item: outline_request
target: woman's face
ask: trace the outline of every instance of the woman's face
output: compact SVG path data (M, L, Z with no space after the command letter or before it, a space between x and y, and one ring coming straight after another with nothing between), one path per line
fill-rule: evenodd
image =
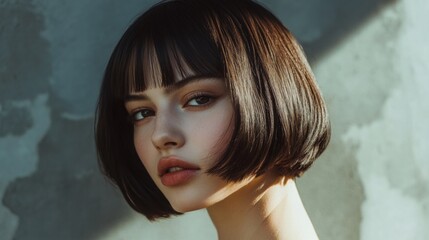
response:
M230 141L234 117L232 104L223 79L207 77L189 76L166 88L150 88L142 92L131 93L125 104L127 110L134 123L134 142L137 153L154 182L163 193L176 211L185 212L207 207L223 199L241 187L240 184L229 184L220 178L206 173L221 156Z

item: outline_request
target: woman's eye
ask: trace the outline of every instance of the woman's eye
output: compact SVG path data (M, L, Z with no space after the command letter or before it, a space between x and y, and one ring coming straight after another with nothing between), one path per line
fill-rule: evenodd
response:
M199 106L209 104L213 99L213 97L205 95L200 95L202 96L197 96L190 99L186 104L186 106Z
M149 109L143 109L136 111L131 114L131 120L134 122L140 121L146 118L147 117L154 116L154 111L153 111Z

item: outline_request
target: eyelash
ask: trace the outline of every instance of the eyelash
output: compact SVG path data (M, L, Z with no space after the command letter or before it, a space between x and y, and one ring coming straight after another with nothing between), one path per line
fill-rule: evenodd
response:
M197 108L205 107L211 104L215 99L215 97L206 93L203 93L198 92L191 94L187 99L185 105L184 103L184 107L188 107ZM156 115L154 111L148 108L140 108L142 109L137 109L130 113L129 118L131 122L135 124L136 123L140 121L142 121L148 117ZM207 98L207 102L196 105L190 105L190 102L202 97ZM139 117L136 116L139 115L143 115Z
M201 92L196 92L194 93L193 93L188 97L184 106L187 107L187 106L194 107L204 107L210 105L215 99L215 97L209 94ZM196 100L199 98L204 98L202 97L207 98L208 102L196 105L190 105L189 103L194 100Z
M155 114L154 111L146 108L141 108L143 109L137 109L130 114L129 116L129 120L133 123L135 123L143 120L148 117L153 116ZM142 119L138 119L137 116L139 114L143 115L140 118ZM141 114L144 112L145 112L145 114ZM146 116L143 116L144 115Z

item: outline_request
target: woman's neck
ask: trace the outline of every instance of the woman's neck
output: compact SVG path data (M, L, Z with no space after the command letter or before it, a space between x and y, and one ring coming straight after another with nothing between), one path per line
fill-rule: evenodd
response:
M302 239L309 240L318 239L311 222L306 212L301 200L295 184L292 179L280 179L267 175L256 178L236 192L222 201L208 208L208 212L217 230L218 236L220 240L237 239L266 239L297 240Z

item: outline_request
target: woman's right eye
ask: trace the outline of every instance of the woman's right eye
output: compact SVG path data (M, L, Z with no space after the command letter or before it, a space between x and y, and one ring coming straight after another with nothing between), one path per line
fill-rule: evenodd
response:
M141 109L139 110L133 111L130 116L132 121L132 122L136 123L135 122L141 121L148 117L153 116L155 114L153 110L147 109Z

